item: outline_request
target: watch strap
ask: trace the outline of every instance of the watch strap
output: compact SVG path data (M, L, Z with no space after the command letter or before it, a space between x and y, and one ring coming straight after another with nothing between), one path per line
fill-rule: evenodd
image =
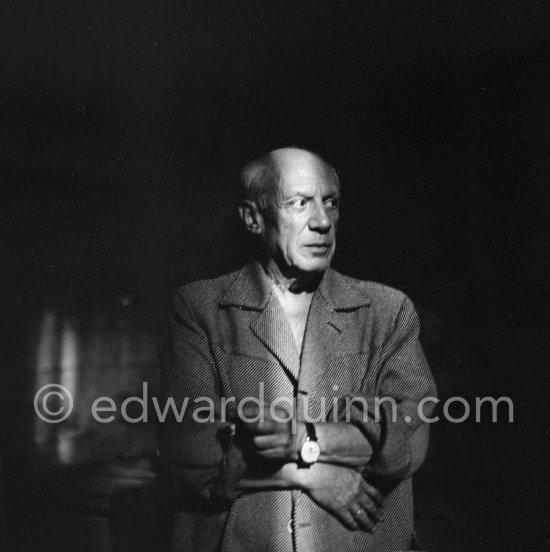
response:
M318 440L314 424L310 422L305 422L306 433L307 435L307 439L314 441Z

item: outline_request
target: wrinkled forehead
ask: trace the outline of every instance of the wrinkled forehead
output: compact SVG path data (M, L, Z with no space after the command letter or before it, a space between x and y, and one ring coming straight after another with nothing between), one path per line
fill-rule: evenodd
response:
M322 194L333 193L338 193L339 188L337 179L332 168L317 156L301 150L285 150L272 152L272 157L274 172L273 182L275 187L273 191L277 196L303 192L313 195L318 189Z

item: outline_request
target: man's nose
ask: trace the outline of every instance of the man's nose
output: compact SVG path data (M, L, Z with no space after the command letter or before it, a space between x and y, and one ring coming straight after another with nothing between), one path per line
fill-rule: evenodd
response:
M314 211L311 215L309 222L309 226L310 230L325 233L329 231L332 223L325 206L323 203L316 203L314 207Z

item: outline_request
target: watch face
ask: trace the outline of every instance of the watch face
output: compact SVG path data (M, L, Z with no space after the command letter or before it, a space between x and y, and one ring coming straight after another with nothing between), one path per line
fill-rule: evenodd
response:
M307 440L303 445L301 451L301 456L302 460L306 463L311 464L317 461L320 455L320 447L317 441Z

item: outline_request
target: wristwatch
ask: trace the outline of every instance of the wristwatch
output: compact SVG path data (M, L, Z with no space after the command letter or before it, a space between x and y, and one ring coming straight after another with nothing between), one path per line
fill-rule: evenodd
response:
M321 452L316 433L314 424L309 422L305 422L305 426L307 434L306 439L303 444L300 451L300 466L308 468L318 460Z

